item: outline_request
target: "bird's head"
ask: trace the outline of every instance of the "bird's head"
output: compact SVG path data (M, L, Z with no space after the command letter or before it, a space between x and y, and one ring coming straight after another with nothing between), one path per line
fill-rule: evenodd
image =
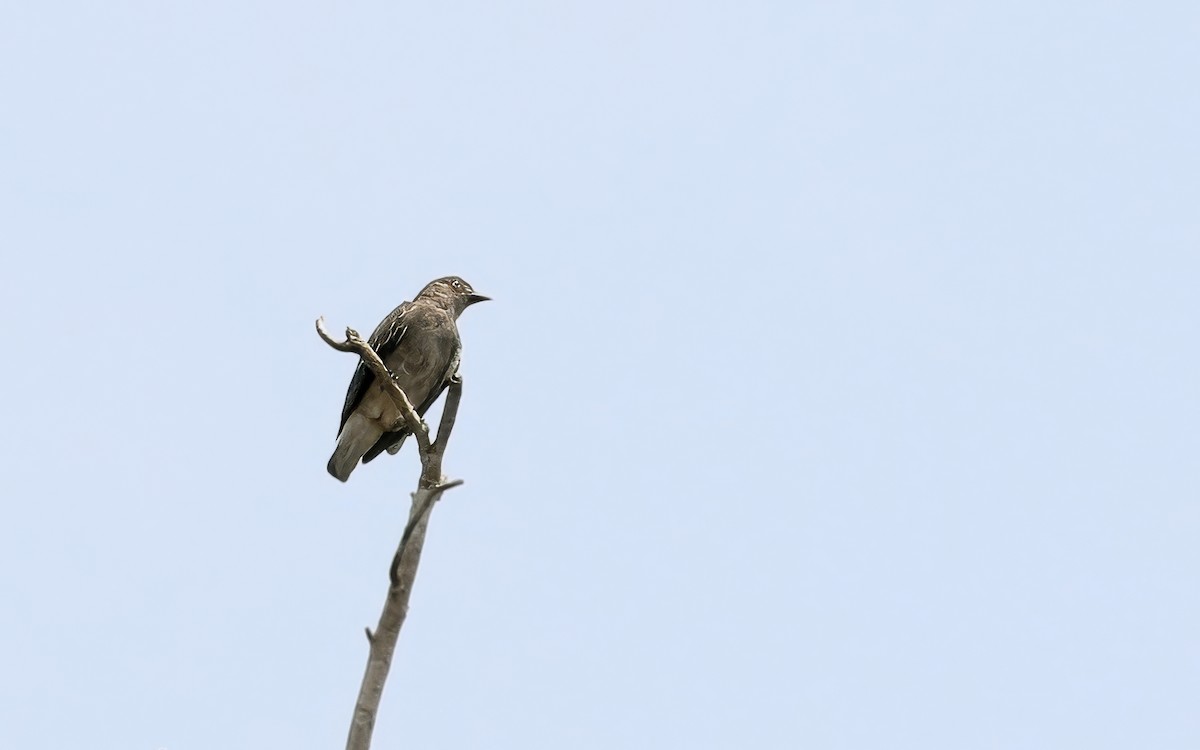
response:
M482 295L476 294L470 284L458 276L449 276L434 280L425 286L417 296L417 299L424 299L435 303L452 312L455 317L459 315L469 306L478 302L490 300L490 298Z

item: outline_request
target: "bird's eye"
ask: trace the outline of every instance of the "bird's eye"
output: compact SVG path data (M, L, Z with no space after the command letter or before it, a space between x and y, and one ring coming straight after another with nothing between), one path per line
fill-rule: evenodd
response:
M460 282L457 280L453 280L452 282L452 286L456 289L460 288L461 286Z

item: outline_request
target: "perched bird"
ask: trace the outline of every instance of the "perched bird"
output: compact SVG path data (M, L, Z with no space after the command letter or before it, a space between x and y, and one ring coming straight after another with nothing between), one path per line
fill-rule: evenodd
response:
M377 326L368 341L393 375L419 415L424 415L448 385L460 365L461 345L456 320L467 307L490 298L476 294L470 285L459 277L450 276L431 281L409 302L402 303ZM345 483L360 460L369 462L385 450L392 454L397 453L410 431L402 425L399 408L370 369L360 360L350 383L342 412L336 448L327 465L330 474Z

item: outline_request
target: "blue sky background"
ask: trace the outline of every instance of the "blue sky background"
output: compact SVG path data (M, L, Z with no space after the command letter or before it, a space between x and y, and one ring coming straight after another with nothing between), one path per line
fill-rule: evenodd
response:
M180 750L341 747L366 658L362 626L375 623L418 466L413 450L360 469L346 486L324 474L353 360L317 340L313 318L365 331L434 276L458 273L495 300L464 315L466 394L445 469L467 481L438 507L375 737L378 748L1194 748L1200 745L1200 463L1200 219L1200 6L1184 2L844 3L257 3L37 2L0 9L0 300L7 328L0 438L0 747Z

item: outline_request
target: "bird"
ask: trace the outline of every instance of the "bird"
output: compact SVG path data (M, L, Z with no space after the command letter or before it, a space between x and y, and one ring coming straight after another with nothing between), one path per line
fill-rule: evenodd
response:
M418 415L424 415L457 374L461 356L461 343L456 320L468 306L491 299L478 293L460 276L447 276L430 281L411 301L403 302L378 324L368 341L407 396ZM345 483L360 461L367 463L385 451L396 454L410 431L403 424L400 411L382 383L378 383L370 368L360 360L349 384L341 416L336 447L327 465L328 473Z

